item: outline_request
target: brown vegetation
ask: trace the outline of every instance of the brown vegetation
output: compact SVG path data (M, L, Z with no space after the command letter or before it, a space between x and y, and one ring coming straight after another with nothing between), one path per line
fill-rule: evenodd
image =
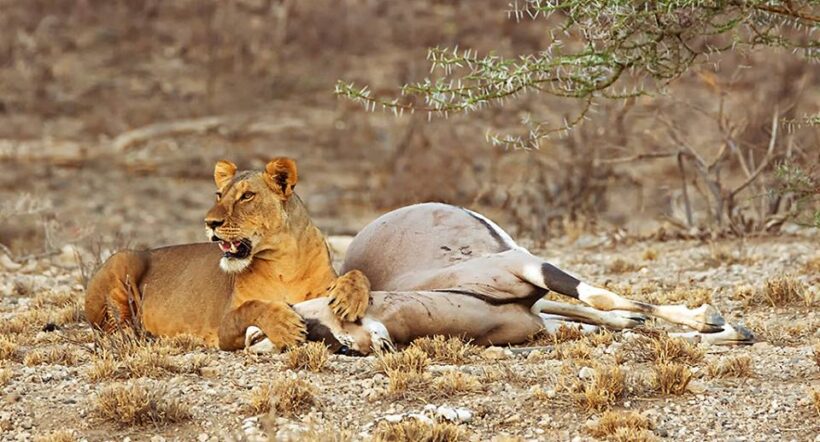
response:
M686 366L679 363L671 362L663 362L659 361L654 364L653 369L654 374L653 381L654 387L661 393L667 395L681 395L685 393L689 384L693 377L692 371Z
M411 346L424 352L432 362L451 364L463 364L468 362L469 358L479 352L479 348L456 337L435 336L416 339L412 342Z
M707 367L707 372L710 377L723 378L746 378L753 377L755 373L753 363L751 357L747 355L740 355L738 356L731 356L709 364Z
M161 384L131 381L127 383L114 383L103 388L95 398L95 411L97 415L104 419L123 425L142 425L146 424L159 425L183 421L190 418L190 413L188 405L176 399L169 398L167 387Z
M441 422L428 423L421 420L411 418L395 423L384 421L380 421L376 426L373 432L373 440L380 442L455 442L465 439L465 432L459 427L451 423Z
M591 378L592 379L576 381L571 389L575 403L588 411L600 411L609 408L621 399L624 395L626 391L625 375L619 366L605 366L599 365L594 368L594 373Z
M597 438L615 441L653 441L657 439L652 432L652 425L648 418L638 413L630 411L606 411L587 428L589 434Z
M272 412L284 416L297 416L307 411L318 404L318 400L316 396L317 389L305 380L297 378L289 378L281 376L270 382L257 387L251 392L250 401L250 409L252 413L257 414Z
M285 365L291 369L306 369L315 372L320 372L325 368L330 356L327 348L323 342L310 342L303 345L292 347L285 354Z

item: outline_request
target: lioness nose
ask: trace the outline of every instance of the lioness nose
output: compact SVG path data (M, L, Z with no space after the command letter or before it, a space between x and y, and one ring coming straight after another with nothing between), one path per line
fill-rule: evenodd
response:
M212 229L216 229L224 224L224 220L206 219L205 222L208 227Z

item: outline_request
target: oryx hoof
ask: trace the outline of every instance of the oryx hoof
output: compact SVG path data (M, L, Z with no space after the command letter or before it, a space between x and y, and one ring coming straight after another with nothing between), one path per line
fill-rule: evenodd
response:
M723 331L725 323L725 320L719 310L709 304L705 304L695 310L693 318L694 323L693 328L703 333L715 333Z

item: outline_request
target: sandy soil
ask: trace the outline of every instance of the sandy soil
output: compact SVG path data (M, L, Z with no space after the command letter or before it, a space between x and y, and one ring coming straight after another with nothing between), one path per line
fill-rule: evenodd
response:
M367 438L375 421L390 415L423 411L426 404L469 409L471 420L460 423L469 440L485 440L506 435L535 440L591 440L586 429L600 414L587 411L562 395L546 398L537 392L553 390L594 361L611 364L611 355L634 335L617 331L614 342L597 346L588 360L557 359L552 344L532 352L481 351L459 366L434 363L428 367L431 385L399 395L388 392L388 379L374 370L374 357L360 358L333 355L322 372L286 369L283 355L255 355L200 349L181 351L172 359L181 367L190 367L177 373L160 370L132 382L168 388L164 398L180 400L190 411L191 419L176 424L120 425L99 416L96 395L116 380L90 380L95 359L92 334L76 312L82 297L81 273L68 249L61 255L31 260L22 268L0 274L0 308L4 338L16 344L16 351L0 364L11 374L3 389L0 425L3 440L28 440L60 430L69 430L74 437L91 440L206 440L308 437L299 432L313 430L312 436L322 441L343 430L356 439ZM636 298L649 299L702 287L730 322L742 323L754 330L762 342L737 348L705 346L706 360L692 365L695 378L685 394L665 396L645 387L651 363L626 360L621 367L627 372L627 393L613 406L617 410L635 410L651 418L654 434L667 440L817 440L820 427L808 390L820 388L820 372L811 347L820 340L818 305L773 307L738 300L739 286L761 287L766 279L792 273L816 299L818 293L817 238L803 236L725 241L716 243L631 241L613 244L604 237L582 236L576 243L556 242L540 254L600 284L609 284ZM317 405L295 417L255 416L249 408L253 388L283 376L302 378L317 387ZM477 377L481 385L472 391L445 394L432 387L433 381L452 369ZM722 378L709 375L709 366L738 355L752 358L752 377ZM75 355L73 360L52 363L30 356L34 351L59 347ZM25 324L19 332L9 331L16 317ZM46 323L58 323L57 331L42 331Z

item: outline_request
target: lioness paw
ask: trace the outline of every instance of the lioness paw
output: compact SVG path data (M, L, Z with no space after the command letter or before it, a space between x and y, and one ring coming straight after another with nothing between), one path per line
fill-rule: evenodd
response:
M278 311L275 318L275 323L272 328L272 333L268 337L271 341L280 350L306 342L307 330L303 318L287 305Z
M359 270L352 270L343 275L336 280L329 290L328 296L330 297L329 305L334 314L341 319L345 321L352 322L361 319L364 315L370 302L370 283L366 276Z

